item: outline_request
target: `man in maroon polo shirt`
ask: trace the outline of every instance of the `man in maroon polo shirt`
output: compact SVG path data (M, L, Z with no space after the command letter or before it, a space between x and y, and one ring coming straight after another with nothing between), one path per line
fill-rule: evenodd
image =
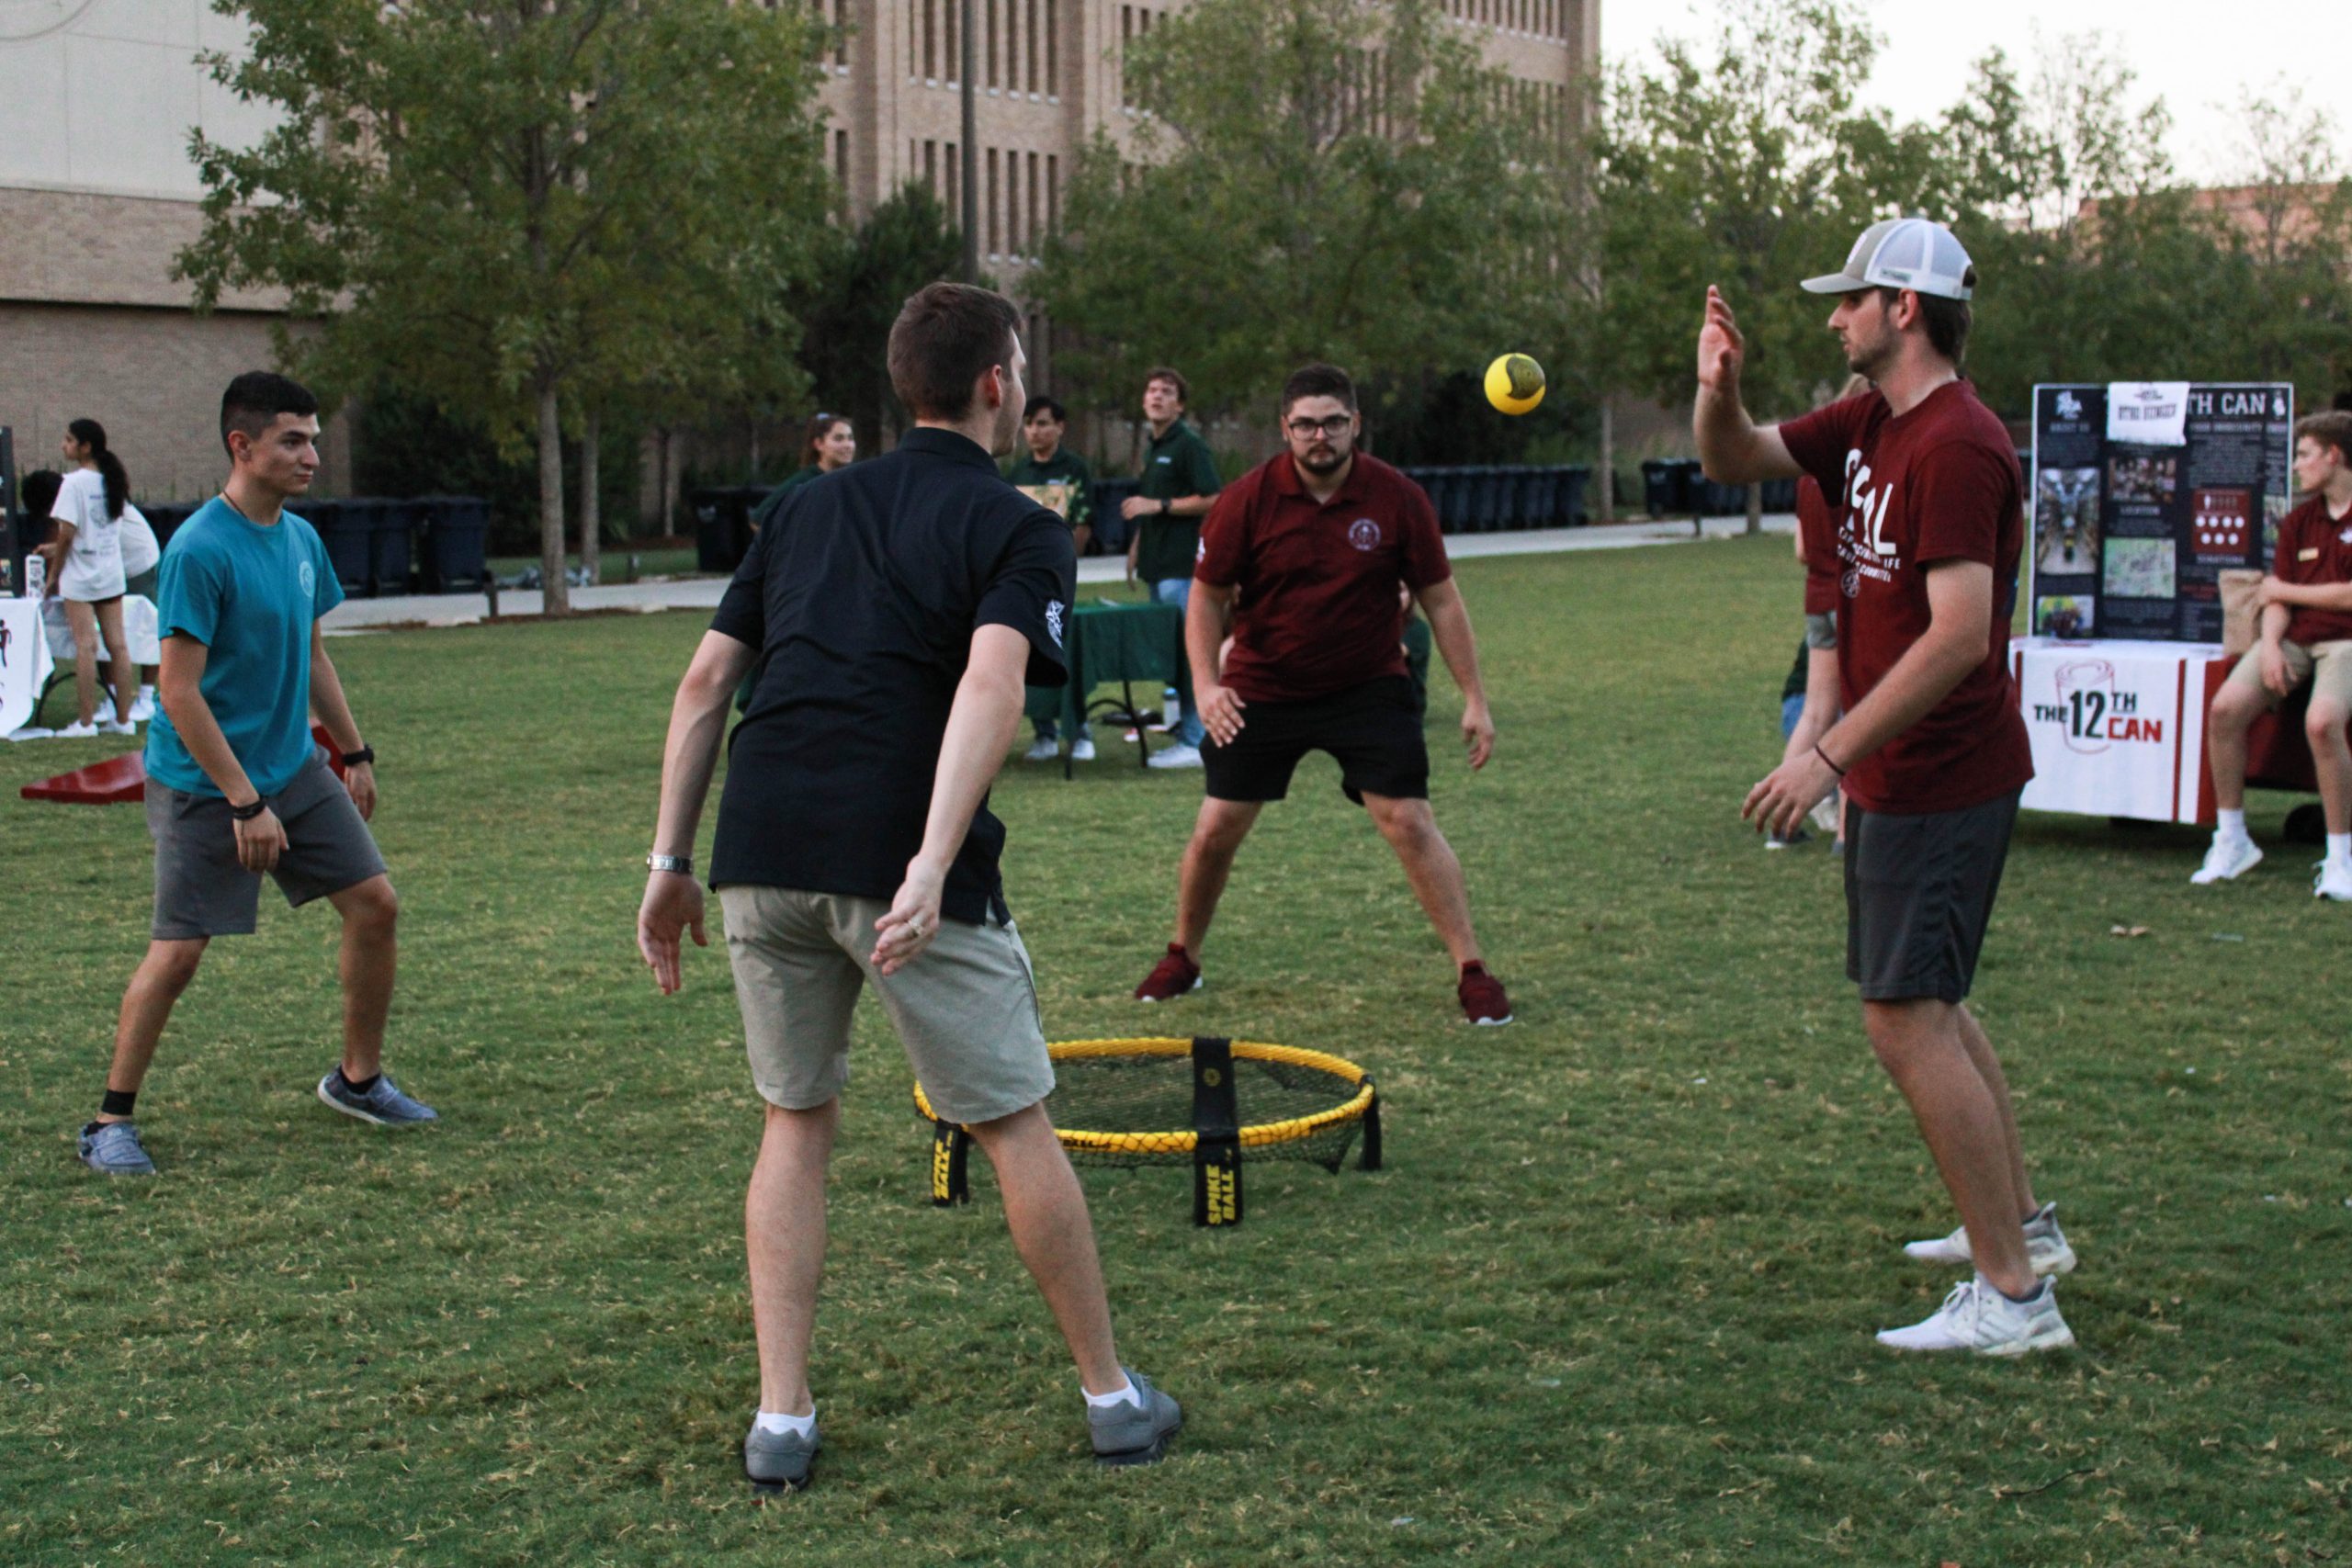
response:
M2280 521L2271 568L2258 592L2259 641L2237 664L2211 705L2208 729L2210 763L2218 807L2217 829L2204 862L2190 880L2199 886L2236 879L2264 858L2245 829L2244 805L2248 729L2306 682L2312 687L2304 721L2322 800L2327 844L2312 889L2319 898L2352 902L2352 752L2346 741L2346 715L2352 715L2352 412L2331 409L2304 418L2297 425L2293 466L2297 485L2309 497Z
M1906 1247L1913 1258L1974 1269L1924 1323L1877 1336L1888 1348L2011 1356L2074 1343L2046 1275L2072 1269L2075 1257L2030 1185L2005 1077L1988 1039L1965 1005L2031 756L2006 660L2010 596L2023 541L2023 483L2005 429L1961 375L1975 273L1951 232L1920 218L1875 223L1858 241L1841 271L1803 284L1838 299L1829 320L1850 366L1875 388L1779 426L1757 427L1738 398L1744 344L1727 304L1711 287L1700 341L1694 434L1708 476L1730 484L1812 474L1837 513L1840 596L1837 641L1843 716L1752 789L1742 809L1764 829L1784 830L1842 779L1847 796L1848 974L1860 987L1866 1029L1876 1055L1905 1096L1963 1222L1951 1235Z
M1428 760L1418 706L1400 643L1399 582L1417 598L1464 700L1462 728L1474 771L1488 761L1496 737L1477 668L1475 639L1427 494L1392 467L1354 450L1361 427L1352 381L1340 368L1315 364L1292 374L1281 398L1287 449L1223 491L1203 528L1185 637L1203 723L1206 796L1181 866L1176 939L1134 995L1147 1003L1170 1000L1201 986L1200 951L1238 849L1266 802L1283 798L1295 766L1308 750L1324 750L1340 763L1343 792L1366 809L1402 862L1414 891L1457 965L1457 998L1469 1022L1497 1026L1512 1021L1507 994L1481 960L1460 863L1434 820L1427 796ZM1219 649L1230 628L1234 641L1219 670Z

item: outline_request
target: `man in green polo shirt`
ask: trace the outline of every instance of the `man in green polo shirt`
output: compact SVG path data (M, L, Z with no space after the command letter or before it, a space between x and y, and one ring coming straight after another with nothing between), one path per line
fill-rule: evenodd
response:
M1184 378L1173 368L1159 367L1148 373L1142 408L1152 431L1136 494L1123 502L1123 514L1133 525L1127 554L1127 581L1148 583L1152 601L1187 607L1203 518L1209 512L1222 482L1206 442L1182 418L1190 392ZM1184 693L1175 743L1152 755L1148 761L1154 768L1201 767L1202 722L1189 692Z
M1084 558L1091 541L1091 471L1085 460L1061 445L1069 424L1066 408L1051 396L1037 394L1029 398L1023 415L1022 433L1026 451L1005 470L1006 480L1062 518L1071 528L1077 556ZM1023 757L1032 761L1055 761L1061 754L1057 721L1052 717L1035 718L1035 739ZM1072 740L1072 761L1093 761L1095 750L1080 704L1080 717Z

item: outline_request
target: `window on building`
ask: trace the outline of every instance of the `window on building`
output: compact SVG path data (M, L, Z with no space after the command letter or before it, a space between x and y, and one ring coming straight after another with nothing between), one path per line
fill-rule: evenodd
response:
M1038 22L1038 0L1020 0L1024 7L1024 23L1026 51L1026 90L1035 95L1039 91L1041 66Z
M941 191L938 165L938 142L933 140L925 140L922 144L922 158L923 178L926 186L935 197Z
M1001 254L999 207L999 154L996 149L990 148L985 153L986 174L985 197L987 209L985 230L988 254L992 257Z
M849 136L847 130L837 130L834 135L834 161L837 178L845 189L849 182Z
M1119 65L1120 84L1120 101L1124 107L1133 107L1134 99L1128 83L1126 62L1135 36L1135 6L1123 5L1121 8L1121 53Z
M960 82L961 62L959 28L962 10L960 0L940 0L944 17L943 28L944 40L942 77L951 83Z
M1035 254L1040 248L1038 242L1041 199L1039 191L1041 157L1039 153L1032 152L1027 154L1027 177L1026 193L1027 204L1026 232L1029 238L1030 254Z
M1000 0L983 0L987 14L984 41L987 57L985 85L992 90L1001 86L999 68L999 25L998 11Z
M1021 216L1021 159L1018 152L1007 149L1004 153L1005 170L1005 215L1006 254L1016 257L1023 254Z
M956 143L949 142L944 145L945 170L945 204L948 225L960 232L962 222L961 215L962 164L960 151Z
M922 76L928 81L936 81L939 75L938 63L938 16L941 0L919 0L922 6Z
M1057 11L1058 0L1045 0L1046 92L1050 96L1057 96L1059 88L1058 76L1058 37L1059 26Z
M1058 199L1058 160L1057 155L1048 153L1046 160L1046 173L1047 232L1057 232L1059 228Z

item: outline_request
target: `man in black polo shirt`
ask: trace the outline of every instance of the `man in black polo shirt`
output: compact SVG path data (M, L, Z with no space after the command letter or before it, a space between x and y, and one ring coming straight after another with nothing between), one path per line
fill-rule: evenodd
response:
M1200 987L1200 952L1238 851L1265 803L1284 798L1295 768L1308 750L1322 750L1340 762L1342 790L1366 811L1399 857L1417 897L1456 964L1457 999L1469 1023L1502 1026L1513 1018L1505 988L1487 968L1473 928L1463 868L1435 821L1428 799L1428 756L1401 638L1400 584L1426 610L1435 642L1464 694L1462 729L1470 767L1484 767L1496 738L1478 671L1475 637L1427 494L1395 468L1354 449L1361 428L1352 380L1336 366L1312 365L1292 374L1282 395L1285 451L1240 478L1218 501L1204 530L1185 641L1207 733L1205 797L1182 863L1175 939L1134 995L1144 1002L1166 1002Z
M765 1131L746 1204L746 1233L761 1375L761 1405L743 1451L747 1474L763 1492L805 1486L819 1442L806 1366L825 1236L825 1184L856 998L872 982L934 1107L968 1128L996 1168L1013 1238L1078 1361L1096 1456L1105 1463L1151 1462L1182 1422L1175 1402L1118 1362L1086 1201L1041 1103L1054 1083L1026 953L1012 927L997 865L1005 833L985 799L1017 728L1026 683L1058 684L1075 562L1068 526L999 479L990 454L1009 449L1023 396L1015 308L1000 295L966 285L934 284L908 300L889 334L890 378L918 423L895 452L802 486L759 534L679 687L665 749L662 795L638 941L663 994L679 988L682 931L705 945L703 901L689 858L732 691L754 659L765 656L752 703L735 734L712 859L756 1087L767 1103Z
M1188 606L1202 519L1209 511L1221 486L1214 457L1206 444L1183 418L1190 393L1183 376L1164 367L1148 373L1142 408L1151 430L1137 493L1122 503L1132 528L1127 553L1127 580L1147 583L1153 602ZM1173 744L1148 757L1151 767L1182 768L1201 766L1202 720L1193 694L1185 693Z

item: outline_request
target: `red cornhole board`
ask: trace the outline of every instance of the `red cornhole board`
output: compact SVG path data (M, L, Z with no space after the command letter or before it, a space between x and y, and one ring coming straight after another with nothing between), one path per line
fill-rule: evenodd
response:
M102 805L141 802L144 798L146 777L142 753L134 751L21 787L22 798L75 804ZM313 726L312 736L327 751L331 767L339 778L345 773L339 750L322 726Z

